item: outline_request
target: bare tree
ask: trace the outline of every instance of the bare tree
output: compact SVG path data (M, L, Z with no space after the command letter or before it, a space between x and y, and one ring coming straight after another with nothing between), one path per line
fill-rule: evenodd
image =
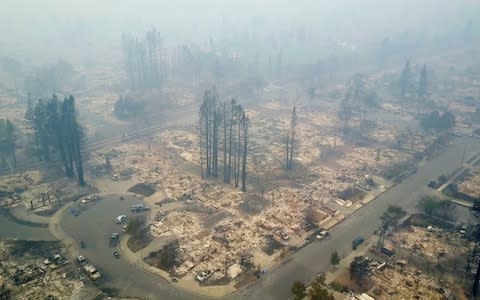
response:
M242 187L241 189L244 193L246 190L246 177L247 171L246 173L247 161L247 153L248 149L247 145L248 139L248 118L245 113L244 113L242 117L243 137L243 145L242 166Z
M286 169L290 171L293 167L293 154L295 141L295 137L296 115L296 107L294 106L293 105L289 129L287 133L286 150Z

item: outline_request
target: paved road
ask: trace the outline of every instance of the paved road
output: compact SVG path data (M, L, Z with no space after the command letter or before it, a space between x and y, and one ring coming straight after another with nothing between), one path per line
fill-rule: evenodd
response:
M55 238L49 230L48 227L28 226L29 225L20 224L14 221L6 215L6 213L0 210L0 240L12 239L31 240L38 240L51 241L56 240Z
M342 257L346 255L351 251L351 242L357 236L370 237L380 223L379 218L390 204L396 204L408 210L413 210L422 195L430 192L427 183L441 174L447 174L452 172L460 166L465 144L467 144L466 159L470 157L480 150L480 141L469 138L456 139L443 153L420 168L417 173L407 178L400 184L394 187L361 209L331 230L332 238L326 241L312 243L295 254L288 263L282 265L272 272L268 274L254 285L236 295L234 299L287 299L292 282L297 279L306 282L310 280L319 272L327 270L331 253L336 249ZM461 209L457 212L463 215L468 212Z
M470 157L480 150L480 141L467 138L458 139L438 157L427 163L414 174L370 203L343 222L331 230L332 238L321 242L315 242L304 248L291 257L288 262L278 267L251 286L225 299L288 299L290 286L294 280L309 281L316 273L327 270L332 251L337 250L342 257L350 252L352 240L357 236L368 238L379 225L379 217L390 204L395 204L403 207L408 210L414 210L418 200L422 194L431 192L426 185L431 178L435 178L440 174L447 174L460 167L465 143L468 143L466 157ZM67 214L61 222L61 227L77 241L84 240L87 244L87 248L81 252L100 268L107 280L106 286L119 289L122 295L139 296L148 299L201 299L200 297L175 288L160 278L131 265L122 259L113 259L113 249L109 248L107 240L110 233L114 231L119 231L118 225L113 224L114 218L122 212L128 212L130 205L135 202L132 198L121 201L114 198L106 198L78 216ZM464 209L459 213L467 215L468 211Z
M106 287L118 289L123 296L138 296L147 299L199 299L199 297L187 294L181 290L177 289L159 277L150 273L144 271L140 268L132 265L121 257L118 259L114 258L113 253L116 249L109 246L109 238L112 232L121 232L121 225L115 224L115 218L121 214L126 214L129 218L133 217L130 208L132 204L140 202L133 197L125 197L123 201L117 196L104 196L103 199L96 203L91 203L87 205L87 209L83 211L77 216L69 212L66 213L60 222L61 228L73 238L78 245L83 240L86 245L85 249L79 249L80 254L84 256L97 266L104 278L102 285Z

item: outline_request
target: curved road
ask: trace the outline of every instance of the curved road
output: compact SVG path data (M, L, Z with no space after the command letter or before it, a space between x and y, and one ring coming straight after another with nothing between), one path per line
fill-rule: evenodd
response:
M466 160L480 150L480 142L471 138L460 138L446 148L441 154L418 169L418 172L407 178L355 213L331 230L332 238L321 242L314 242L299 251L289 258L287 262L279 266L247 288L224 299L288 299L291 285L294 280L300 280L307 282L319 272L327 270L331 253L336 249L342 257L346 255L351 251L351 241L357 236L370 237L379 224L379 218L390 204L396 204L410 211L414 210L420 197L424 194L430 192L426 185L428 181L442 174L449 174L462 165L463 148L467 145ZM118 197L112 196L92 205L78 216L67 213L60 222L61 227L78 243L81 239L87 243L86 249L81 249L81 253L90 259L104 274L106 278L105 286L119 289L121 294L127 296L137 296L149 299L203 299L201 297L179 289L153 274L146 272L122 259L113 258L113 249L108 247L108 239L111 232L120 232L120 226L113 223L116 216L129 211L130 205L135 202L134 197L119 201ZM467 215L468 211L460 209L458 212Z

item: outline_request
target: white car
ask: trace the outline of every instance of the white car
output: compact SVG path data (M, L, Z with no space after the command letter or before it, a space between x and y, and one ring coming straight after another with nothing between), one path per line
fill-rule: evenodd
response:
M202 282L210 276L211 272L212 271L203 271L199 273L198 273L196 277L196 279L200 282Z
M329 238L329 232L327 230L323 230L321 231L320 231L318 235L316 237L317 239L322 240L327 238L328 236Z
M116 219L116 223L118 224L122 224L127 218L127 216L125 215L119 215Z

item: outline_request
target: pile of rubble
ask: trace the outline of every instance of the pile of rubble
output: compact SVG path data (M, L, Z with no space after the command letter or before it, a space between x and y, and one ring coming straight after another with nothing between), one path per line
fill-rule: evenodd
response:
M410 226L408 230L396 232L393 236L393 240L400 246L398 247L411 251L414 255L422 257L433 263L438 263L452 256L453 254L458 255L458 253L466 253L468 248L464 241L463 236L459 233L453 234L434 227L422 228L423 227Z
M458 185L458 188L459 192L463 193L475 198L480 194L480 170L476 169L471 169L472 175L467 179Z
M255 185L264 187L248 193L243 193L229 185L201 180L198 176L185 174L185 162L199 166L199 137L195 130L179 128L161 132L148 143L125 143L106 153L97 153L96 160L102 164L108 154L116 180L132 179L136 182L155 185L158 192L145 200L157 204L152 209L150 224L151 233L156 238L172 237L179 241L181 263L173 271L176 276L181 277L193 270L194 274L208 274L209 280L215 281L227 276L231 278L244 269L243 258L261 249L273 260L276 256L264 249L270 248L279 249L286 246L301 246L312 229L306 223L313 222L318 226L327 222L340 220L340 211L357 200L342 196L345 191L352 190L354 194L361 188L360 198L371 190L371 175L378 173L378 169L395 162L409 159L410 155L386 147L355 147L351 150L332 128L336 118L327 113L314 117L312 121L298 122L297 135L298 142L295 158L306 170L282 186L272 180L282 172L285 154L283 138L289 123L289 107L284 108L285 114L277 115L260 111L248 113L252 123L249 140L249 148L255 150L249 158L248 173L259 177L258 182L250 182L250 189ZM335 144L338 150L328 159L329 165L321 165L322 156L325 152L332 151ZM169 202L177 202L176 208L165 211L160 204ZM381 132L388 140L393 136L386 128ZM264 266L270 262L256 262Z
M394 299L449 299L456 294L454 292L459 292L455 289L452 291L447 283L441 280L437 280L432 276L422 272L407 263L406 261L401 260L396 262L394 266L385 269L381 272L376 272L372 277L374 280L376 285L369 294L375 295L375 299L383 299L387 300Z
M0 298L8 296L12 299L69 299L75 294L79 293L83 283L77 279L78 277L71 265L64 259L59 263L51 263L47 258L43 264L39 262L37 257L29 255L20 257L11 254L10 246L3 242L0 242L0 285L2 288L0 291ZM63 256L57 255L60 259Z
M180 130L168 130L163 132L156 137L155 136L155 141L157 141L171 150L187 161L197 164L200 160L199 151L199 139L198 135L186 130Z
M28 171L30 172L20 173L15 175L5 176L0 176L0 207L9 207L18 204L21 200L19 194L27 190L32 186L36 185L41 181L41 177L39 172L33 171Z

